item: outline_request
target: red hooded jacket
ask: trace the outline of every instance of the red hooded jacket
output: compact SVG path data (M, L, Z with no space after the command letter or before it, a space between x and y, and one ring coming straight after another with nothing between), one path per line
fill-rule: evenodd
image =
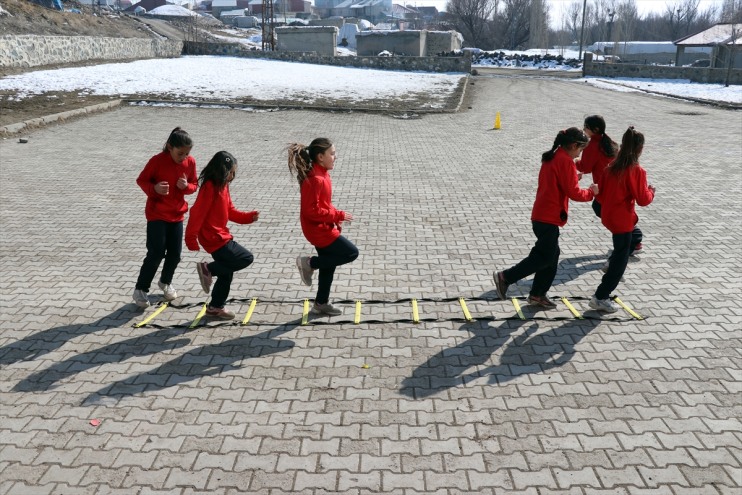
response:
M332 205L332 181L328 170L318 164L314 164L312 169L301 185L301 196L300 219L303 233L306 239L313 245L320 248L326 247L333 243L340 235L339 223L345 220L345 212L337 209Z
M591 201L593 197L592 190L579 188L576 166L573 160L565 150L559 147L556 151L553 159L542 163L538 180L538 187L531 217L532 221L556 225L561 227L567 223L569 199L581 202Z
M601 206L601 220L604 226L614 234L619 234L631 232L638 221L638 217L635 211L635 203L641 206L647 206L653 201L654 193L647 185L646 171L637 163L618 175L611 173L609 168L603 175L599 188L599 199Z
M136 180L137 183L147 196L145 214L147 221L163 220L169 222L182 222L189 208L184 196L194 193L198 189L195 159L191 155L180 163L176 163L172 158L169 152L163 151L150 159ZM169 192L166 196L158 193L153 189L156 184L164 181L169 184ZM186 188L182 190L177 188L176 183L182 176L186 177L188 184Z
M580 159L575 163L579 172L586 173L591 173L593 183L599 184L605 169L608 165L615 157L608 156L601 148L601 141L604 135L594 134L591 137L587 147L583 151ZM599 202L601 198L596 198Z
M227 226L228 221L240 224L249 224L254 222L257 211L244 212L234 208L227 185L219 189L212 181L205 181L202 185L196 200L191 209L185 233L185 243L189 250L197 251L199 242L209 254L221 248L233 238Z

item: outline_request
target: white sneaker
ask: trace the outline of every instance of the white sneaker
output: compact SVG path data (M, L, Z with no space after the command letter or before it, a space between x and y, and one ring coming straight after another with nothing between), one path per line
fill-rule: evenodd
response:
M334 306L329 302L325 304L319 304L315 303L310 311L314 314L318 315L339 316L344 312L341 309Z
M311 286L314 271L310 265L310 257L304 257L300 256L296 258L296 264L303 284L307 286Z
M619 311L620 307L615 302L610 299L606 299L598 300L594 295L589 302L589 307L595 310L608 313L614 313Z
M162 290L164 295L164 300L171 301L177 298L177 291L173 288L171 284L165 284L161 282L158 282L158 287Z
M135 304L141 308L146 308L150 306L150 304L147 293L144 291L139 289L135 289L132 295L133 300Z

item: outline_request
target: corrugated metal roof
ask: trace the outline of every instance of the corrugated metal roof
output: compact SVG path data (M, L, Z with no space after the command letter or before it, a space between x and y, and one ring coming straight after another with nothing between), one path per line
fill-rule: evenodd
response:
M733 44L738 45L742 44L742 24L717 24L707 29L674 42L675 45L684 46L710 46L722 44Z

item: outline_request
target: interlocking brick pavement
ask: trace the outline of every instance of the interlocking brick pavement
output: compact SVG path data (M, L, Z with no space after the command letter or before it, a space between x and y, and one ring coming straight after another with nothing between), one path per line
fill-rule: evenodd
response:
M609 92L570 81L541 78L474 77L469 84L468 111L405 120L375 114L286 111L254 113L234 110L130 107L35 131L27 144L1 140L0 339L0 494L23 494L367 494L734 494L742 489L742 432L740 428L740 289L742 113L634 93ZM639 211L647 249L616 293L646 320L576 318L563 306L548 314L523 306L525 321L518 318L511 303L493 300L492 271L521 260L534 243L529 221L540 157L559 130L577 124L589 113L603 113L614 140L632 123L648 137L642 162L658 192L654 204ZM185 252L174 283L182 297L147 326L133 328L146 317L129 300L145 250L144 196L135 184L136 175L177 124L187 129L196 141L193 151L200 169L221 148L235 153L241 166L231 192L237 207L262 211L258 224L231 227L236 239L255 253L255 264L234 276L232 308L243 318L252 297L260 300L248 326L209 324L189 329L204 299L192 263L205 255ZM330 136L338 147L334 203L358 219L344 231L362 252L356 263L338 268L333 294L340 300L385 301L363 306L363 321L353 325L353 305L346 302L344 319L301 326L302 300L314 294L299 283L293 258L312 251L299 230L297 185L287 170L283 147L290 141L307 142L317 136ZM562 231L560 268L551 295L566 296L588 317L586 300L597 287L610 238L587 204L572 204L570 222ZM421 322L413 325L409 298L418 298ZM464 321L457 297L465 297L474 321ZM526 296L530 280L514 285L513 295ZM503 129L490 130L499 110Z

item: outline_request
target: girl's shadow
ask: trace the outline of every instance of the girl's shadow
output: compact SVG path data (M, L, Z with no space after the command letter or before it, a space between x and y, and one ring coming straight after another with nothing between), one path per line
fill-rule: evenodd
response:
M473 333L471 338L451 349L444 349L415 369L410 377L404 379L399 391L403 395L418 399L429 397L451 388L463 385L480 377L490 375L489 383L504 383L524 374L542 373L565 364L574 356L577 343L601 323L600 319L580 320L568 320L558 327L539 334L537 321L512 319L503 321L498 327L490 327L490 322L478 321L465 323L460 329ZM470 368L482 366L490 359L495 351L504 346L504 351L500 358L500 364L472 372L466 373ZM525 332L513 338L511 342L507 343L513 333L526 324L528 327ZM491 291L481 297L490 298Z
M81 336L112 328L127 326L135 318L141 315L141 310L135 304L128 304L103 317L96 321L85 324L73 324L54 327L31 334L21 339L0 347L0 366L6 366L19 362L33 360L45 354L52 352L61 347L68 341Z
M399 391L403 395L418 399L425 398L439 393L447 389L463 385L465 377L471 377L464 372L473 367L480 366L489 360L493 353L507 341L512 333L525 324L529 323L537 328L536 322L518 319L504 321L497 327L491 327L490 322L482 321L466 322L460 329L474 334L471 338L459 344L455 348L442 350L415 369L410 377L404 379Z
M255 358L289 350L295 346L294 341L275 338L292 330L302 323L299 319L263 332L203 346L192 350L153 369L110 384L91 394L83 401L83 405L93 405L103 402L105 397L126 396L161 390L204 377L217 375L224 372L241 368L233 364L247 358Z

